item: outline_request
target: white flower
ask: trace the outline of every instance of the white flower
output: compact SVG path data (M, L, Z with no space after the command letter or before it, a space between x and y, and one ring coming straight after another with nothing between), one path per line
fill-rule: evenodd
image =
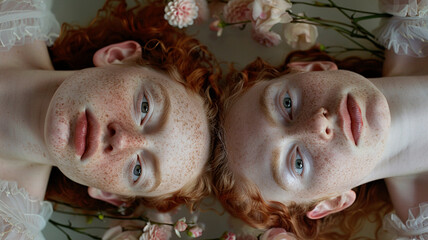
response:
M170 25L179 27L181 30L181 28L189 26L193 24L195 19L198 17L198 7L194 0L174 0L169 2L165 9L165 13L164 17Z
M255 1L248 6L252 11L252 18L255 23L255 27L256 31L261 32L268 32L275 24L280 23L287 23L292 21L292 17L286 11L291 8L292 4L286 0L253 0Z
M318 36L318 31L316 26L311 24L303 23L289 23L284 25L284 36L286 40L287 44L288 44L294 49L302 50L306 50L312 47L315 43Z

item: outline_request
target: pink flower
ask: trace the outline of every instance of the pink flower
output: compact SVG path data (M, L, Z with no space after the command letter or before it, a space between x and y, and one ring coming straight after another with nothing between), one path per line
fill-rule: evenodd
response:
M292 21L292 17L286 11L291 8L292 4L286 0L253 0L255 1L248 6L252 11L252 18L255 24L255 29L260 32L268 32L275 24L280 23L287 23Z
M224 6L223 13L224 18L227 23L236 23L240 22L249 21L251 20L251 9L249 8L249 4L253 1L251 0L231 0ZM242 26L242 24L241 24L234 25L238 27Z
M288 44L294 49L302 50L306 50L312 47L315 43L318 36L318 32L317 27L311 24L303 23L289 23L284 25L284 36L287 43Z
M195 0L196 5L198 8L198 15L196 21L198 23L203 22L209 19L210 15L210 12L208 6L207 0Z
M182 232L186 230L188 226L186 223L186 218L182 218L180 219L176 222L174 226L174 230L177 236L180 238L181 236L180 232Z
M281 41L281 36L276 33L271 31L263 32L258 31L253 29L252 34L252 38L259 43L263 45L268 47L277 46Z
M143 234L140 236L139 240L166 240L170 238L170 237L166 229L162 227L157 225L152 225L149 221L146 226L145 226L143 230Z
M263 233L263 234L260 239L261 240L297 240L296 236L292 233L286 232L286 230L281 228L272 228Z
M223 240L236 240L236 235L234 233L230 232L225 232L220 239Z
M223 32L223 28L221 20L218 19L214 21L209 25L210 30L216 32L217 32L217 36L219 37L221 36Z
M170 25L179 27L181 30L181 28L186 27L192 25L194 21L198 16L198 7L196 4L194 0L174 0L170 2L169 2L167 6L165 8L165 13L164 18L168 21Z
M102 240L138 240L138 239L142 233L141 231L128 231L122 232L122 227L120 226L115 226L115 227L108 229L104 234L102 238Z
M193 238L196 238L202 236L202 232L203 232L202 228L198 226L194 226L196 227L193 227L187 230L188 237L189 236Z

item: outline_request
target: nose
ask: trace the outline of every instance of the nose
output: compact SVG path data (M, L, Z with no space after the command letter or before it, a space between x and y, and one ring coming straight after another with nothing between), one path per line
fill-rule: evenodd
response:
M122 150L129 149L138 149L145 145L145 138L137 131L128 130L124 128L118 123L111 123L107 125L106 144L104 151L110 154L114 154Z
M330 119L329 113L328 113L327 109L323 108L320 108L313 116L310 122L310 127L311 131L317 135L322 139L325 140L329 140L332 138L333 134L333 127L331 126L332 122Z

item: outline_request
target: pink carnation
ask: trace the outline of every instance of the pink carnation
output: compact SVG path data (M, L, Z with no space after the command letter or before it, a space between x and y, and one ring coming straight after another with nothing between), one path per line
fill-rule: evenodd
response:
M104 234L102 238L102 240L136 240L140 237L141 233L141 231L122 231L122 227L120 226L116 226L107 230Z
M196 5L198 8L198 15L196 21L198 23L203 22L209 19L210 17L210 12L208 6L207 0L195 0Z
M196 4L194 0L172 0L174 1L169 2L167 6L165 8L165 13L164 18L167 20L170 25L179 27L180 28L186 27L192 25L194 21L198 16L198 7Z
M260 240L297 240L296 236L292 233L287 232L285 229L279 228L272 228L268 230L261 236Z
M139 240L166 240L170 238L170 237L166 229L162 227L157 225L153 225L149 222L144 228L143 230L143 234L141 235Z
M253 29L252 34L252 38L259 43L267 47L277 46L281 41L281 39L280 35L276 33L271 31L263 32L258 31Z
M250 21L251 19L251 9L248 7L252 0L231 0L224 6L223 13L224 18L227 23L236 23L246 21ZM235 25L238 26L242 26L242 24L238 24L240 25Z
M193 237L191 238L196 238L202 236L202 232L203 232L202 228L198 226L197 226L190 228L187 232L188 236Z
M255 24L255 30L262 32L266 32L270 30L275 24L280 23L287 23L292 21L292 17L286 11L291 8L292 4L286 0L255 0L248 6L252 11L252 18Z
M225 232L220 239L223 240L236 240L236 235L234 233L230 232Z

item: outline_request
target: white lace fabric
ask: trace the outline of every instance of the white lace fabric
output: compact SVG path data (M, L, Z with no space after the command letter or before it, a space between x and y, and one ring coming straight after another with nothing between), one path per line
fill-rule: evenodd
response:
M45 226L53 211L52 204L46 201L40 201L31 197L25 189L19 188L16 182L0 180L0 240L43 240L45 239L41 232Z
M380 10L393 15L393 17L383 21L378 29L374 31L380 43L388 49L392 49L396 53L400 55L407 55L415 57L424 57L428 56L428 0L379 0L379 6Z
M428 202L419 204L419 207L409 209L409 215L405 225L401 220L396 214L392 213L389 214L384 217L383 228L393 235L395 240L428 240Z
M55 17L48 8L46 2L43 0L0 0L0 51L8 51L14 46L24 45L35 41L36 40L46 41L48 45L52 45L56 38L59 36L60 28L59 24Z

